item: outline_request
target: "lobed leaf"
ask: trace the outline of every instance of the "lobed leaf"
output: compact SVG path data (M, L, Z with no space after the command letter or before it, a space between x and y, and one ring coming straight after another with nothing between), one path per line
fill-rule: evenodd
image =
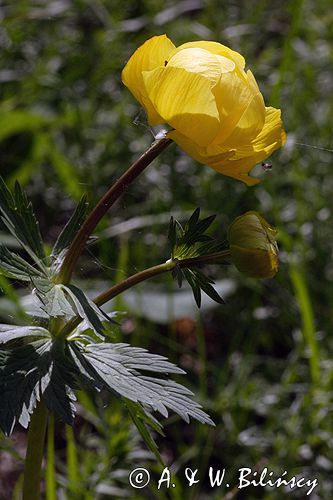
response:
M37 269L31 265L24 259L20 256L10 251L4 246L0 246L0 273L5 276L9 278L16 279L22 281L28 282L32 281L32 278L39 278L47 276L41 271Z
M51 317L74 316L75 314L74 310L64 291L64 286L61 284L54 284L46 280L39 280L34 283L35 285L35 292L42 304L41 309L47 313Z
M31 414L37 403L40 398L39 387L41 361L46 352L51 348L51 341L47 339L43 339L14 349L0 350L0 391L1 395L0 406L0 427L7 436L12 432L14 426L17 421L26 427L29 422Z
M82 290L77 287L73 285L62 285L62 289L68 293L72 300L75 306L78 315L87 322L89 326L93 329L96 335L102 340L104 340L106 332L105 326L104 326L100 318L106 319L109 323L114 323L110 315L108 315L101 310L93 301L86 296Z
M17 421L23 426L28 427L30 416L39 400L43 397L48 409L54 412L67 423L72 424L75 411L73 403L75 399L74 390L79 388L77 383L78 373L75 365L67 354L62 342L51 341L49 334L47 338L41 339L19 347L0 350L0 391L1 395L0 406L0 427L7 436L11 433ZM42 329L41 336L46 332L45 337L48 332Z
M166 373L182 373L184 371L167 361L164 357L152 354L141 348L134 348L126 344L103 344L89 345L75 349L76 358L83 364L90 377L99 381L112 391L119 395L142 405L150 410L157 411L165 417L168 417L168 409L175 411L188 423L191 416L203 423L214 425L209 416L201 409L200 405L188 397L193 395L189 390L177 383L170 380L142 375L138 370Z
M52 257L54 258L59 257L60 254L69 247L76 234L80 228L85 218L87 211L87 199L84 194L81 199L76 208L73 214L63 229L58 237L56 242L52 250Z
M38 223L33 212L31 203L27 199L19 184L16 182L13 195L10 191L1 176L0 179L0 211L2 215L2 219L8 229L30 256L38 265L44 271L43 262L46 256L44 250Z
M15 340L22 338L29 338L30 342L34 338L38 337L43 338L50 338L50 333L44 328L36 326L21 326L4 324L0 324L0 344L5 344L10 341Z

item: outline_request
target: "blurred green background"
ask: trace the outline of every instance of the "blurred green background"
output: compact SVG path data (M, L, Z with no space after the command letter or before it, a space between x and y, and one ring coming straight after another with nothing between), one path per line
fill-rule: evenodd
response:
M253 173L263 179L261 184L251 189L191 160L174 145L150 166L99 226L96 236L81 260L77 276L85 290L98 291L135 272L168 259L167 224L171 214L183 219L199 205L204 215L217 214L211 233L224 240L229 222L247 210L259 210L279 230L280 270L275 280L257 281L246 279L231 268L212 267L208 268L227 304L219 307L207 298L199 312L188 289L179 290L167 275L119 298L111 307L125 312L118 334L119 339L169 357L189 373L179 381L194 391L197 399L216 422L216 429L193 422L188 425L172 415L165 423L165 437L156 437L163 457L174 475L175 488L156 488L162 468L146 450L127 414L115 398L85 394L80 395L79 415L72 430L56 423L56 451L57 489L57 498L93 500L115 498L228 499L333 498L332 355L333 265L332 261L333 145L333 11L331 1L205 0L89 0L15 0L0 3L1 90L0 121L1 175L11 184L18 178L32 199L46 243L53 243L81 195L86 192L93 205L117 176L151 144L153 137L141 109L120 80L121 69L135 49L151 36L166 33L176 45L200 39L218 41L242 53L254 73L268 105L281 108L288 137L285 147L271 156L272 171L265 173L259 165ZM0 437L0 498L18 498L26 433L18 428L12 440ZM320 482L312 494L306 497L307 487L291 490L256 487L237 490L238 469L245 466L260 471L266 466L277 477L284 472ZM1 277L0 315L3 322L21 322L27 293ZM141 491L128 486L129 470L145 465L152 474L151 484ZM229 487L211 488L208 481L208 467L225 470ZM198 471L199 483L189 488L183 472L187 466ZM1 243L13 244L3 228L0 235Z

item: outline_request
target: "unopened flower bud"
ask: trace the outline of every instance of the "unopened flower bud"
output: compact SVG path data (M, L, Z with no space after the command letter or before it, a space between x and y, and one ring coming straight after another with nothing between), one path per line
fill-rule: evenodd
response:
M249 211L235 219L229 228L228 235L232 262L241 273L253 278L271 278L278 272L278 249L275 237L276 232L260 214L254 211Z

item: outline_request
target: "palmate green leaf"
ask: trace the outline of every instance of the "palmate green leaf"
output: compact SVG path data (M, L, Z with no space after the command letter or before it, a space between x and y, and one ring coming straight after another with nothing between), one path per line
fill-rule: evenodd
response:
M8 250L6 247L0 246L0 274L1 274L9 278L15 279L26 282L30 282L34 279L39 278L46 277L45 273L36 268L31 265L24 259L20 256Z
M93 370L91 370L91 366L89 362L82 355L81 350L85 348L81 342L76 341L74 342L68 342L68 351L72 362L75 366L78 373L80 379L84 384L92 386L99 391L103 388L104 385L102 381L98 379L98 378Z
M43 356L51 348L51 341L48 339L43 339L12 349L0 350L0 427L6 435L10 435L17 420L26 428L29 422L29 417L40 397L38 387L41 376L39 372L40 363Z
M187 422L192 417L203 423L214 425L211 419L191 397L192 393L184 387L170 380L145 375L140 372L154 372L164 375L168 373L185 373L162 356L151 354L144 349L130 346L126 344L93 344L85 345L81 342L75 341L68 343L59 339L53 339L48 331L40 327L22 327L2 325L0 332L4 346L0 351L0 426L7 436L11 433L16 422L27 428L32 413L38 401L43 399L48 409L56 414L68 424L72 423L75 412L75 390L82 388L84 384L89 384L99 391L103 386L127 401L131 414L148 446L158 456L157 448L149 432L147 425L157 432L161 432L161 425L149 413L154 410L167 417L169 410L173 410ZM29 342L14 347L10 341L19 339L29 340Z
M104 340L106 335L109 333L106 325L101 322L103 320L110 324L115 324L114 320L112 319L112 315L108 315L101 310L92 300L88 298L82 290L73 285L54 284L45 279L39 279L33 282L35 286L35 292L41 303L41 309L46 312L49 317L73 317L76 315L80 316L93 331L100 340Z
M210 254L222 251L226 249L226 244L223 242L216 241L210 238L209 240L204 242L197 247L197 254L200 255L210 255Z
M181 369L169 362L164 357L152 354L141 348L134 348L126 344L103 344L87 345L83 347L76 346L74 352L76 357L85 367L91 378L98 380L111 391L134 402L139 403L149 410L158 411L163 417L168 417L168 409L173 410L187 422L191 417L203 423L214 425L209 416L201 409L200 405L188 397L193 395L189 390L177 383L167 379L152 377L141 374L140 370L165 374L170 373L185 373Z
M45 254L38 223L33 212L31 203L27 199L25 194L18 183L15 184L14 193L10 192L1 176L0 179L0 211L2 215L2 220L11 233L18 241L25 250L43 271L44 267Z
M41 381L41 393L48 409L56 414L65 422L72 425L75 414L75 409L74 402L76 398L74 391L80 388L78 381L78 375L76 367L68 353L67 349L61 341L54 341L51 348L47 367L47 371Z
M105 340L106 329L101 320L101 318L105 320L110 323L114 324L114 321L111 316L105 313L91 300L86 296L82 290L77 287L73 285L62 285L62 289L68 293L72 300L75 306L78 315L87 322L88 325L93 329L95 333L101 340Z
M54 284L47 280L36 280L34 283L35 287L35 291L41 303L42 303L41 308L44 311L51 317L74 316L75 314L72 304L68 299L65 293L63 284Z
M139 404L129 400L130 399L122 398L130 414L133 421L141 435L146 445L154 454L159 462L164 465L161 455L148 427L148 426L157 432L162 436L164 435L161 424L151 415Z
M56 242L52 250L52 257L55 258L59 257L70 245L85 218L87 211L87 199L85 194L81 199L74 212L68 222L63 229L58 237Z
M71 359L67 354L63 343L52 341L49 332L43 329L38 329L38 333L42 336L46 333L45 338L14 348L0 349L0 427L7 436L11 433L16 422L20 423L23 427L28 427L30 416L39 400L43 398L49 410L54 412L67 423L72 424L75 411L73 403L75 399L74 390L79 388L76 381L78 377L77 370Z
M11 341L21 339L27 339L31 342L32 339L37 338L50 338L49 332L44 328L37 326L21 326L5 324L0 324L0 344L5 344Z

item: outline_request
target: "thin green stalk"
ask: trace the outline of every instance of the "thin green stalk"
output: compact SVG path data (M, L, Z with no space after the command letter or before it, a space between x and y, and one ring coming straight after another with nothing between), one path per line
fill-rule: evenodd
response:
M309 293L305 277L305 270L298 264L291 264L289 271L290 278L293 286L300 310L302 322L304 339L309 349L310 355L310 359L309 359L312 382L315 384L319 382L320 376L319 354L318 349L318 345L316 337L315 323L313 310Z
M70 247L62 264L57 280L60 283L69 283L76 264L83 250L88 239L102 218L123 193L131 182L135 180L140 173L169 145L172 143L172 140L164 138L154 142L152 146L135 162L124 173L111 187L103 197L99 201L80 228Z
M55 427L54 424L54 415L50 414L48 423L47 436L47 453L46 476L46 500L56 500L57 498L56 482L55 477L55 457L54 434Z
M204 328L201 317L198 313L196 327L196 334L198 350L199 360L199 384L200 394L203 398L207 397L207 358L206 341Z
M135 274L114 286L94 299L94 301L99 307L126 290L141 282L156 276L173 270L177 266L184 268L195 267L200 264L207 263L226 262L230 256L230 250L226 250L205 256L200 256L184 259L183 260L171 259L162 264L157 265Z
M101 306L126 290L146 280L168 272L175 268L177 265L182 268L196 267L198 265L205 263L227 263L230 257L230 253L229 249L206 256L199 256L178 261L177 259L170 259L164 263L151 267L133 275L112 287L98 296L93 300L96 305ZM82 320L81 317L76 316L66 324L58 334L60 338L65 338L79 325Z
M23 490L23 500L40 500L41 469L47 423L48 411L43 401L40 401L37 405L32 415L30 422L28 434L28 441L25 462Z
M313 384L317 384L320 379L320 360L318 343L316 337L315 318L310 295L306 278L305 264L301 261L299 262L290 262L289 267L289 275L294 291L295 297L298 303L300 315L302 323L302 330L304 341L309 351L309 361L311 377ZM291 252L294 243L291 237L281 229L279 231L279 240L282 241L287 251Z
M94 299L94 301L99 307L124 291L143 281L167 272L176 266L176 261L173 265L173 261L167 261L167 262L144 270L140 272L135 274L116 285L115 285ZM62 338L66 338L78 325L82 321L81 317L77 316L70 321L69 321L63 329L58 333Z
M77 489L79 482L79 476L78 459L76 449L74 431L72 426L66 424L66 456L67 460L68 482L68 486L69 492L73 494L77 493Z

